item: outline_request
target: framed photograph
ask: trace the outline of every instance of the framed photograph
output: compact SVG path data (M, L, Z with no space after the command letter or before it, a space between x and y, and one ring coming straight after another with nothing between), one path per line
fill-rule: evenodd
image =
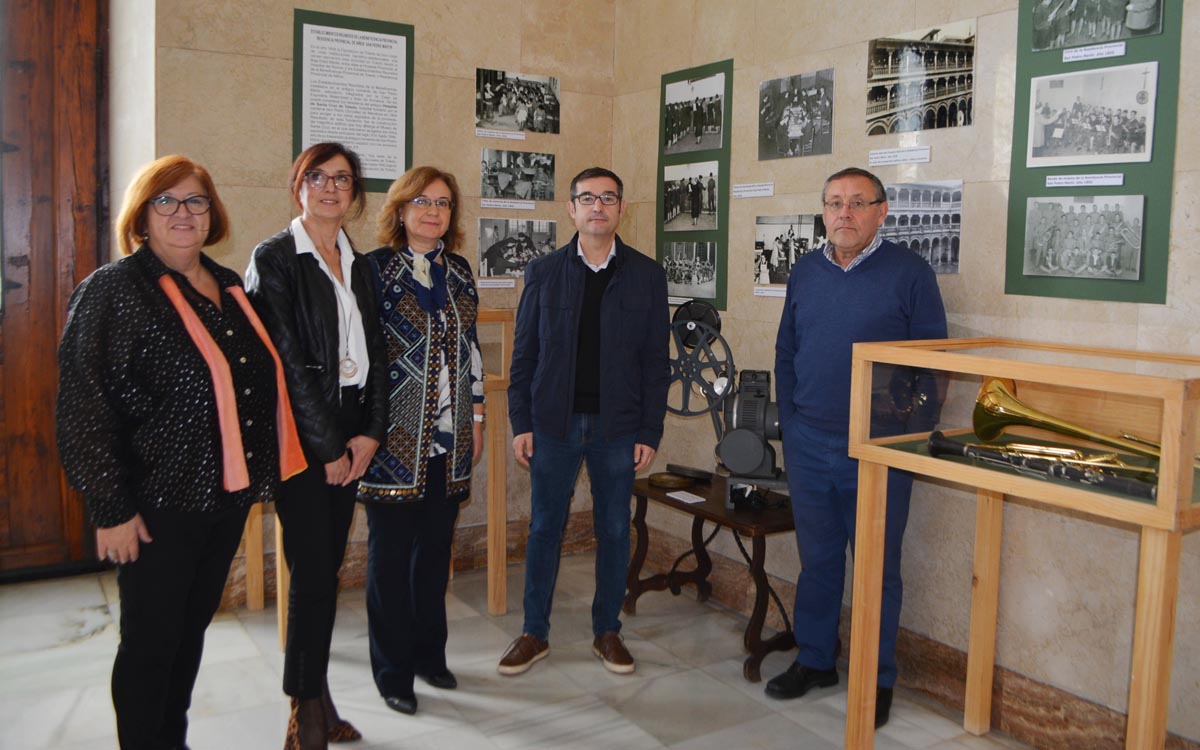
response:
M1155 61L1037 77L1030 79L1027 168L1151 161L1153 143L1158 65Z
M481 197L486 198L498 198L539 201L555 201L555 155L548 153L513 151L484 148L481 155Z
M478 277L522 277L528 263L537 258L548 254L556 249L556 225L555 221L493 218L480 218L479 223L479 252Z
M1138 37L1162 33L1162 0L1047 0L1034 0L1029 7L1023 4L1023 12L1031 13L1033 34L1032 51L1040 51L1113 42Z
M724 73L718 73L703 78L677 81L666 85L665 98L665 129L664 154L675 154L723 148L724 99L726 86Z
M889 211L879 232L881 236L916 252L929 262L937 274L958 274L959 269L963 186L962 180L949 180L886 184Z
M973 118L974 61L976 25L973 19L874 40L868 42L866 130L868 136L972 125Z
M718 229L718 202L724 199L719 194L720 171L717 160L666 166L663 173L664 231L705 231Z
M814 251L825 243L826 231L822 214L763 216L756 217L754 250L752 272L755 286L785 286L793 266L801 256Z
M476 68L476 127L509 131L520 131L559 134L560 114L559 79L552 77Z
M667 276L669 296L699 299L711 299L717 295L717 283L718 263L716 242L667 242L663 249L662 262Z
M1024 242L1023 275L1135 281L1139 279L1142 267L1144 195L1087 195L1063 197L1029 197L1027 201Z
M412 142L413 26L296 9L293 17L293 89L292 93L293 157L316 143L331 141L341 142L359 154L368 191L385 192L393 181L411 166Z
M832 153L833 77L833 68L765 81L760 84L758 153L761 160L828 154Z

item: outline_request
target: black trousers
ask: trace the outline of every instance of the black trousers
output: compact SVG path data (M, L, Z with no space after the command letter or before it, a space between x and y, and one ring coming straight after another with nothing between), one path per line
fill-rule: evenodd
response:
M241 538L249 508L232 508L214 513L173 511L144 507L139 509L153 542L140 544L138 561L121 565L117 577L120 594L120 643L112 672L111 689L121 750L155 750L184 747L188 725L187 713L201 660L205 632L221 600L230 565Z
M327 671L332 633L335 620L339 569L344 558L348 535L354 513L357 481L345 487L326 484L324 465L306 454L309 464L305 471L283 483L275 508L282 524L284 549L290 574L288 625L284 664L283 689L287 695L303 699L319 698L322 694ZM346 388L343 393L338 422L346 440L358 434L363 410L357 397L358 389Z
M376 684L382 696L405 696L413 694L414 674L437 674L446 670L446 646L448 634L445 601L452 541L459 505L446 499L445 455L428 459L426 494L422 500L404 503L367 503L366 510L369 525L367 586L370 656Z

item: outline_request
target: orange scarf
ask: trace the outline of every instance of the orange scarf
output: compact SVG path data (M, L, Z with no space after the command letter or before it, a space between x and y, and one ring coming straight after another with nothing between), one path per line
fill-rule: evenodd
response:
M231 372L227 360L190 305L186 302L175 280L168 273L159 277L159 284L181 318L187 332L205 360L212 376L222 442L224 489L231 492L249 487L249 477L244 455ZM305 470L307 465L295 426L281 361L263 325L240 286L231 286L226 289L239 305L272 357L275 363L277 394L276 424L278 440L281 478L286 480Z

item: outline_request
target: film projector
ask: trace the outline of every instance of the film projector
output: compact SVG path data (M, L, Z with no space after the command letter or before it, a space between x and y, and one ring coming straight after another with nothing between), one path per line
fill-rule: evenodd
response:
M769 441L781 439L777 405L771 400L770 371L748 370L737 373L732 352L720 331L720 318L714 306L700 301L690 301L678 307L671 321L671 381L667 407L671 413L688 417L708 414L711 418L716 438L715 456L719 464L718 473L726 477L726 508L762 508L764 503L758 489L787 489L786 475L778 466L776 449ZM666 487L675 476L703 480L711 479L711 472L668 463L666 475L650 476L651 483Z

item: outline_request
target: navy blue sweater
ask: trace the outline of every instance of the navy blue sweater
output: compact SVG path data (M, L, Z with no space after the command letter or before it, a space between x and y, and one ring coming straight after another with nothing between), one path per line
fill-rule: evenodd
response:
M781 423L796 418L812 427L830 432L845 433L848 428L852 344L858 342L935 339L947 337L946 315L933 269L915 253L885 239L877 250L849 273L826 258L820 249L802 256L791 270L776 345L776 385Z

